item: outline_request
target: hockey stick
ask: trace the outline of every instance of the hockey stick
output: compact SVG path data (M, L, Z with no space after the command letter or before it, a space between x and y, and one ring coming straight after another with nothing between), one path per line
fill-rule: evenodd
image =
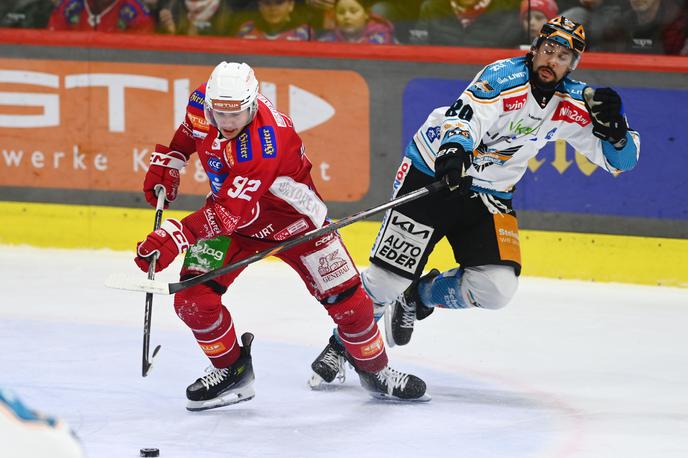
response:
M380 205L354 214L322 227L308 232L300 237L283 242L267 250L262 251L239 261L177 283L166 283L149 279L142 279L130 277L122 274L112 274L106 281L105 285L111 288L159 294L171 294L202 283L286 250L305 242L319 237L388 209L393 208L446 188L447 184L443 181L438 181Z
M159 344L155 349L149 359L151 322L153 301L153 294L147 291L145 301L144 323L143 336L142 359L142 377L146 377L151 369L154 359L161 347ZM156 186L157 198L156 210L154 224L154 231L160 228L164 206L166 193L164 187L160 186ZM157 256L153 256L150 263L147 277L149 281L154 281Z

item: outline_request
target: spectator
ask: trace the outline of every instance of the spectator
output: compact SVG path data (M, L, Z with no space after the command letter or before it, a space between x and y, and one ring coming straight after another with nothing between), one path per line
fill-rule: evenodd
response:
M377 1L372 4L370 8L370 12L379 16L383 17L391 22L394 26L395 33L398 40L405 43L409 42L409 32L413 25L417 22L422 0L385 0L383 1Z
M557 16L558 10L558 6L555 0L522 0L520 7L520 17L522 28L526 35L526 42L529 48L535 38L539 36L540 31L543 25L549 20Z
M419 20L410 33L411 42L415 44L445 45L487 47L508 47L519 41L517 37L520 30L516 15L507 10L490 9L492 0L425 0L421 5Z
M310 40L312 34L311 29L307 22L301 19L295 13L295 0L258 0L258 10L259 14L257 18L243 23L239 28L237 36L244 38L251 39L285 40L292 41L306 41Z
M183 35L231 35L231 23L234 19L233 10L225 0L173 0L160 9L158 16L159 26L159 32Z
M16 0L10 1L2 7L0 7L0 27L27 28L31 28L42 29L47 27L50 16L55 6L54 0Z
M688 13L685 7L680 6L673 0L629 0L630 9L623 14L616 23L611 25L605 33L606 41L601 48L606 51L681 55L688 55Z
M50 18L48 28L52 30L64 30L87 31L92 30L108 32L152 33L155 29L155 22L147 7L138 0L60 0Z
M335 0L335 15L336 25L335 29L322 35L319 39L320 41L331 42L367 43L378 44L393 44L397 42L394 36L394 27L391 22L370 12L370 5L363 0Z
M579 5L573 7L566 10L561 15L584 25L588 44L590 50L598 50L601 43L604 39L604 34L611 24L619 18L622 14L621 0L579 0Z

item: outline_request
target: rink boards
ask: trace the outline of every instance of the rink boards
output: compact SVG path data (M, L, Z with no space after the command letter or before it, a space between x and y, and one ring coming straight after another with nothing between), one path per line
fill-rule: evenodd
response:
M526 230L521 230L520 237L524 265L523 275L588 280L602 282L621 282L688 287L688 240L647 237ZM86 248L102 248L133 251L136 243L150 230L152 210L93 206L0 202L0 212L3 216L3 223L0 229L0 244L26 244L43 247ZM347 246L357 264L361 266L368 264L368 253L379 227L378 222L359 222L340 230ZM447 269L455 266L449 247L444 239L430 258L428 266ZM189 212L167 211L165 217L183 218Z

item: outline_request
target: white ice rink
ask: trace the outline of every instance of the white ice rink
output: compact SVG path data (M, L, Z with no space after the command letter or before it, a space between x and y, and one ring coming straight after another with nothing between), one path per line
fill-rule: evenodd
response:
M249 268L225 297L240 333L248 330L256 335L253 354L257 395L252 401L196 414L185 411L185 387L202 374L207 363L192 337L171 308L171 297L155 297L151 343L163 345L152 373L145 380L140 374L144 294L104 289L102 285L108 273L136 271L130 254L105 251L64 251L0 246L0 385L14 390L31 406L66 419L78 433L90 458L136 458L141 447L159 447L162 458L277 457L403 457L688 458L688 290L523 278L515 300L504 310L439 311L418 326L410 345L390 350L392 366L423 376L434 399L427 404L395 404L372 400L360 387L353 372L344 385L327 392L311 392L306 386L310 363L326 343L332 327L324 309L308 295L298 276L280 263L262 262ZM158 276L172 282L176 267Z

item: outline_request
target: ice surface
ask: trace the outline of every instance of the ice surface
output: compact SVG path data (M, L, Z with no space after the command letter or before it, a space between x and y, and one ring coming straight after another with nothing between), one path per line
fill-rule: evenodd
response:
M312 392L306 387L310 363L325 345L332 329L326 311L307 293L299 278L283 264L263 261L248 268L225 296L239 332L252 331L256 336L253 350L257 396L251 401L198 414L185 411L185 387L202 374L207 363L187 329L173 313L170 296L155 296L151 347L163 345L150 376L140 378L144 294L103 288L104 279L113 272L136 273L130 254L106 251L68 251L2 246L0 252L0 385L14 389L30 406L64 418L76 430L90 458L136 457L140 448L159 447L162 458L271 457L539 457L639 457L685 458L688 454L688 290L524 278L513 302L503 310L440 310L418 326L410 345L389 351L393 367L414 372L426 380L434 400L425 404L396 404L373 400L363 391L351 370L346 383L326 392ZM157 277L175 282L176 265Z

